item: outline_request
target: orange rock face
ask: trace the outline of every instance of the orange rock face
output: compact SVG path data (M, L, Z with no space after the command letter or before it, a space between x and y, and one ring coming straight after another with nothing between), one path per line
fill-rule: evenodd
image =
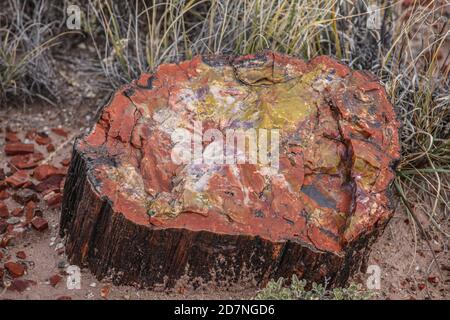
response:
M147 74L117 92L90 133L76 142L64 196L61 229L68 237L67 251L74 262L88 264L99 277L124 269L124 253L117 253L118 248L143 251L141 255L130 254L129 259L140 266L126 266L130 276L115 277L119 283L136 282L151 286L165 277L163 270L148 272L159 265L178 264L165 274L171 280L181 276L188 267L204 264L198 271L186 271L191 275L211 279L211 274L232 267L247 269L232 279L242 280L244 274L253 275L259 284L271 277L296 275L311 280L330 278L336 283L343 283L363 259L365 250L391 217L387 189L393 178L393 168L399 157L398 122L383 88L373 76L365 72L355 71L328 57L319 57L308 62L270 52L234 58L221 56L199 57L177 64L161 65L153 75ZM256 134L257 161L239 161L239 154L250 159L251 141L237 146L229 159L225 145L230 133ZM187 161L177 161L174 151L178 145L174 138L180 127L184 135L185 150L192 151ZM272 149L262 154L265 139ZM225 261L220 267L216 265L221 256ZM272 161L259 161L264 154ZM269 132L268 136L260 136L261 132ZM212 140L208 132L216 134ZM278 144L272 145L276 135Z

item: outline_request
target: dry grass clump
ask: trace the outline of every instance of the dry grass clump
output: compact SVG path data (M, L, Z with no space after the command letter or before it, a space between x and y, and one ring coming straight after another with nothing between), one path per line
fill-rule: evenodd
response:
M54 91L55 81L55 72L50 48L55 45L58 38L57 34L61 24L57 13L58 9L45 0L33 1L6 0L2 5L2 10L0 14L0 102L27 101L37 97L49 101L58 96Z
M402 148L402 159L399 165L395 186L406 206L407 212L414 220L423 234L428 234L416 217L414 207L428 216L431 227L448 241L449 235L448 215L450 211L450 96L450 56L450 30L448 22L450 11L450 3L445 1L428 1L422 7L415 3L402 14L394 32L393 44L384 58L381 73L385 78L386 87L393 103L397 108L402 124L401 136Z

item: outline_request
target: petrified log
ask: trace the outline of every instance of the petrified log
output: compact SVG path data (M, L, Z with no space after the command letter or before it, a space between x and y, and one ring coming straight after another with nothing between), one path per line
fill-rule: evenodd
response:
M272 278L297 276L310 281L323 281L326 277L331 286L342 285L361 266L372 243L383 229L393 212L389 204L388 187L393 177L393 168L399 157L398 124L393 108L379 82L368 72L356 71L328 57L318 57L308 62L270 52L234 58L227 56L199 56L183 63L162 65L152 74L144 74L139 79L117 91L90 133L76 141L64 192L60 232L67 237L66 249L70 262L88 267L99 278L108 277L118 284L137 284L147 287L162 284L171 287L181 278L196 282L213 281L220 285L251 280L260 285ZM279 136L279 157L274 160L276 146L269 150L272 162L232 162L225 156L206 161L212 145L220 140L205 138L206 130L216 128L225 138L227 130L268 130L270 139ZM200 140L200 158L183 158L173 150L177 146L174 135L178 128L184 128L186 135L193 137L183 146L196 149ZM235 148L250 157L250 142ZM258 137L258 151L264 149L260 143L269 137ZM224 151L224 146L220 144L214 151ZM200 130L194 126L201 122Z

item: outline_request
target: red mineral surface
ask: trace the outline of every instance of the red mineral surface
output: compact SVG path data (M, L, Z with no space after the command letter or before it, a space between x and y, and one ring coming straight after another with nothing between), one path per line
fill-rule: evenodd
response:
M393 109L380 82L368 72L356 71L329 57L321 56L308 61L268 52L240 57L220 56L201 56L176 64L161 65L153 74L144 74L139 79L117 91L90 133L76 141L64 192L60 234L67 236L66 252L73 263L87 266L100 278L109 276L117 283L135 283L150 287L160 283L172 287L182 276L192 280L213 281L220 285L251 280L259 286L272 278L289 277L293 274L310 281L323 281L326 277L331 285L342 285L360 267L372 243L383 229L393 212L389 204L388 188L394 176L393 168L399 158L398 123ZM248 138L235 144L233 133ZM227 152L228 143L233 146L231 156ZM252 159L252 150L259 154Z

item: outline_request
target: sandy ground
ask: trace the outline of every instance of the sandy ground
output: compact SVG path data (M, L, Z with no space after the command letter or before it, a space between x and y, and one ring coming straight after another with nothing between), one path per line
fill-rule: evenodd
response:
M4 257L0 262L0 268L6 260L20 261L27 266L28 271L20 280L32 280L26 283L28 287L21 292L5 288L0 288L0 299L61 299L65 298L78 299L243 299L254 297L258 289L237 287L225 290L203 288L193 291L175 292L143 290L127 286L114 286L107 282L100 282L87 270L81 270L81 289L67 290L65 269L68 265L64 255L62 241L58 236L59 222L59 210L44 208L43 216L49 221L49 229L43 232L30 229L22 237L6 248L0 248ZM382 236L374 245L368 262L369 266L377 265L381 273L380 289L373 289L374 297L381 299L450 299L450 256L447 242L432 237L429 242L437 260L435 261L432 253L426 242L414 227L414 223L405 215L399 204L395 214ZM31 109L9 108L0 109L0 128L11 127L23 133L30 129L49 132L52 127L63 126L69 133L67 138L55 138L56 153L48 155L50 163L58 164L61 160L70 156L73 139L76 135L83 133L93 121L95 110L92 106L103 102L93 99L88 102L80 100L77 105L69 107L40 106ZM6 167L6 157L3 152L4 130L0 131L0 167ZM354 281L365 285L370 274L362 272L354 277ZM61 280L54 288L47 279L57 274L61 275ZM18 251L24 251L27 257L21 260L15 256ZM10 211L14 206L14 200L9 200ZM444 227L448 230L448 221Z

